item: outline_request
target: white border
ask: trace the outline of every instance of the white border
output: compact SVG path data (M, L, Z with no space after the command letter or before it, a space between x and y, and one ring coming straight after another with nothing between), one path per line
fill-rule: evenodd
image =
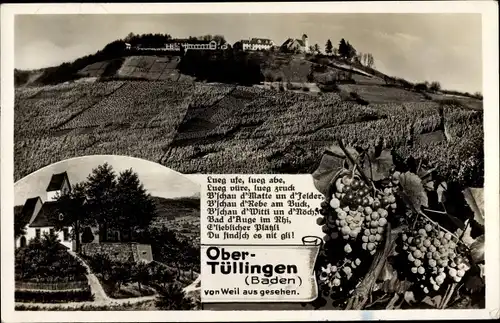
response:
M499 240L499 143L498 120L499 116L498 77L498 4L493 1L417 1L401 2L295 3L244 3L134 4L10 4L1 6L1 81L1 189L2 265L1 270L2 282L2 322L33 322L37 321L54 322L70 321L93 322L108 322L131 321L143 322L170 321L206 321L229 320L235 321L286 320L327 320L424 319L461 319L498 318L500 305ZM11 216L13 207L13 65L14 15L19 14L145 14L177 13L306 13L481 13L483 18L483 88L485 115L485 184L486 236L486 275L488 279L486 286L486 310L413 310L365 311L245 311L243 316L229 311L207 311L129 312L73 312L14 312L13 295L13 221Z

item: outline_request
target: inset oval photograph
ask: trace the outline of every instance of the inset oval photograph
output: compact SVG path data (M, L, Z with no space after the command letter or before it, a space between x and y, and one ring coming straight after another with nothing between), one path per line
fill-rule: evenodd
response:
M149 161L125 156L105 155L95 155L68 159L45 167L19 180L14 186L15 202L14 213L15 247L15 294L16 310L195 310L200 308L199 282L200 250L200 186L183 175L168 168Z

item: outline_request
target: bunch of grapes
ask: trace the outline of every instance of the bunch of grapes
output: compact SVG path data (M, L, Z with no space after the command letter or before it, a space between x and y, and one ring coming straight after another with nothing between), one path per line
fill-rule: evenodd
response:
M408 232L402 234L401 239L402 243L401 247L402 251L401 253L409 265L410 275L425 294L428 294L431 290L438 291L443 284L447 281L451 281L460 282L466 271L470 269L470 265L466 257L461 257L457 243L457 239L450 233L444 231L427 221L423 223L423 227L419 229Z
M337 266L333 265L329 263L325 267L321 267L319 278L320 285L322 286L324 291L328 294L331 289L337 289L342 292L342 286L345 285L344 281L350 280L353 276L354 270L360 266L362 262L360 258L356 258L353 260L349 259L345 259L341 265Z
M325 265L318 270L318 277L320 284L326 293L335 293L342 290L352 292L352 288L355 284L352 278L362 261L370 260L384 240L386 227L390 215L397 207L393 191L386 188L384 191L374 190L371 182L367 183L355 174L338 177L330 189L330 193L322 203L319 212L323 217L318 218L318 224L322 225L322 229L325 234L324 239L325 243L324 248L328 251L335 250L333 258L331 253Z

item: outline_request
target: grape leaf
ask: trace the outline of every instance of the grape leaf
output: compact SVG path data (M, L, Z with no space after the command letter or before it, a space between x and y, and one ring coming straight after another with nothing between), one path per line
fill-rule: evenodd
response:
M445 182L441 182L436 190L436 191L438 198L438 202L440 203L442 203L446 202L446 194L445 194L447 190L447 183Z
M425 190L429 191L433 191L434 189L434 181L430 181L424 182L423 180L423 185L425 189Z
M476 292L480 291L485 285L484 284L483 278L482 280L481 277L477 275L471 275L466 279L465 284L464 283L466 289L470 292Z
M471 233L472 227L469 225L468 224L469 220L466 220L464 224L465 228L465 231L461 229L460 228L456 230L455 234L460 237L461 235L461 240L466 246L470 248L475 241L475 239L471 237Z
M428 207L428 198L421 180L415 173L407 172L400 175L400 183L401 189L399 193L407 205L411 206L416 212L420 211L422 206L424 207Z
M483 264L478 264L478 266L480 270L480 277L483 278L485 277L484 271L485 269L485 265Z
M406 302L410 305L413 305L411 304L416 302L416 300L414 294L412 291L406 291L404 294L404 298Z
M378 278L378 280L384 281L390 281L395 277L397 277L397 271L396 273L392 265L387 261L386 261L383 268L382 269Z
M389 177L391 175L391 171L394 166L393 160L392 153L390 149L386 149L382 150L377 154L376 149L372 149L367 152L367 154L362 166L363 170L367 176L371 177L372 181L379 181Z
M437 295L433 297L426 296L422 301L422 302L427 304L433 307L438 308L442 300L442 296L441 295Z
M479 262L484 261L484 245L485 247L484 235L479 236L481 237L476 238L474 242L470 245L471 256L475 263Z
M474 213L474 220L482 226L484 226L484 192L483 188L467 188L462 192L464 195L466 201L469 206Z
M316 170L312 173L314 184L317 190L326 196L330 183L336 174L344 168L345 163L348 159L340 147L336 146L332 146L327 149L323 155L320 164ZM354 158L358 158L358 154L355 150L351 148L346 148L349 152Z

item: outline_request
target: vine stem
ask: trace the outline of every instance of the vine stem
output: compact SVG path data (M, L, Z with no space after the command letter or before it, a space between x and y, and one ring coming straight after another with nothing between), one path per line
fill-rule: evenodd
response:
M443 227L438 223L429 218L426 214L421 211L419 211L416 219L414 223L415 226L418 215L422 215L424 217L430 222L434 225L438 227L442 230L448 233L449 233L459 241L461 241L461 239L455 234ZM430 212L434 212L442 214L446 214L446 213L429 209L423 209Z
M342 140L340 139L337 140L339 146L342 150L351 163L358 169L358 171L363 179L366 183L370 183L372 182L364 172L363 170L358 163L354 158L348 151L345 146Z

